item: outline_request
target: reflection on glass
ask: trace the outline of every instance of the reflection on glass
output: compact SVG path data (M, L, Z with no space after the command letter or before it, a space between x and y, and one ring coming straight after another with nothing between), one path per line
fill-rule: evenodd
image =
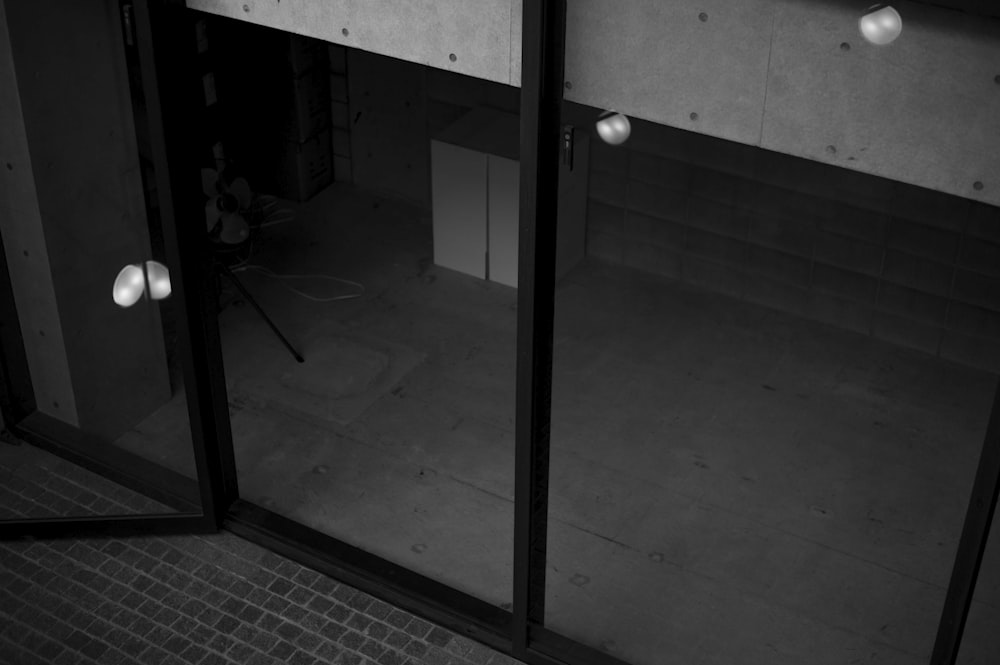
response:
M509 602L511 575L517 183L517 98L514 89L492 84L488 91L503 103L489 105L484 82L380 56L223 19L208 22L209 52L214 53L219 105L222 181L244 180L250 187L246 241L213 241L220 309L219 315L241 496L252 502L432 578L500 605ZM277 118L295 90L334 98L312 123L284 124ZM274 91L275 107L252 110L243 102L262 87ZM366 121L345 126L348 96ZM288 68L273 66L290 47L303 56ZM462 123L477 131L456 133L452 128Z
M138 302L142 298L157 300L161 300L169 296L171 292L171 285L169 277L169 270L161 263L149 260L141 264L130 264L122 268L115 280L112 290L112 300L121 307L130 307Z
M10 438L0 443L0 520L57 518L89 516L109 516L142 514L159 514L173 512L172 508L122 486L104 477L26 443Z
M928 109L910 108L905 119L894 110L919 85L921 98L949 106L957 94L991 94L966 67L1000 37L963 18L923 6L891 49L877 49L858 35L858 13L834 3L738 4L706 12L688 3L568 3L565 123L591 134L586 220L586 259L556 284L546 626L630 663L744 663L928 662L1000 368L995 261L1000 200L981 198L975 143ZM613 107L631 120L628 140L604 140L601 122ZM969 653L987 654L995 639L969 632ZM976 608L983 626L995 616L986 587ZM961 52L929 67L926 48ZM986 120L970 114L967 127L985 128ZM908 80L909 68L934 75ZM931 152L942 159L933 165L920 157ZM965 41L971 30L986 40Z
M861 281L835 256L828 263L767 247L748 227L798 223L680 191L682 213L672 219L631 197L627 208L602 198L591 186L589 258L558 286L555 340L550 552L552 569L547 624L634 662L654 662L665 651L709 662L769 662L769 650L814 662L823 652L840 659L854 650L908 654L916 663L928 655L988 414L995 374L911 347L883 327L875 337L845 326L868 309L845 295L846 283L819 287L816 276ZM680 161L634 152L627 157L649 177L686 168ZM883 306L909 288L881 276ZM626 176L597 170L592 183ZM630 193L647 190L650 184L629 178ZM793 278L807 279L812 270L813 287L788 285ZM904 261L916 258L884 248L880 252ZM852 242L849 235L826 237L827 242ZM602 238L599 224L619 236Z
M0 50L9 54L8 66L0 73L5 121L2 130L5 152L4 210L0 212L0 224L36 409L66 433L66 446L98 458L117 447L141 457L121 470L138 477L144 461L165 464L162 474L152 466L149 473L192 501L198 498L189 425L177 361L177 330L164 273L166 260L149 157L149 140L142 117L134 124L127 52L115 17L83 3L59 12L55 18L31 3L7 4ZM83 477L59 471L61 463L39 462L40 452L23 448L16 457L17 466L51 469L51 483L59 476L87 491ZM116 281L123 266L133 266L133 274ZM125 507L94 509L107 515ZM64 506L64 514L75 514L79 506Z

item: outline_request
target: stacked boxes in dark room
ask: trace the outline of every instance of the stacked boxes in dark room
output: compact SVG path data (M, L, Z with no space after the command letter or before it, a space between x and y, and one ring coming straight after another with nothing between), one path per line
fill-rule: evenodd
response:
M197 141L202 167L207 168L221 169L224 164L225 152L222 140L225 121L222 105L219 101L216 73L218 69L217 54L223 51L220 44L216 44L214 32L210 40L210 21L208 17L193 18L193 27L196 37L198 74L201 80L202 98L201 114L193 125L197 132Z
M213 25L224 48L216 57L219 94L225 116L223 131L227 154L247 177L256 191L298 201L306 201L333 181L329 64L327 44L320 40L226 19L219 19Z

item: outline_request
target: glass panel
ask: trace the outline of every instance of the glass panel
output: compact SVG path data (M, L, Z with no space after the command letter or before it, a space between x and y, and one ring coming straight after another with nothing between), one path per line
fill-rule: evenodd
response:
M224 19L206 19L207 61L214 70L223 161L206 167L221 167L222 197L240 187L251 193L239 210L249 234L228 237L225 218L215 232L221 332L241 495L250 501L389 560L497 604L509 601L512 530L517 190L518 98L515 89L383 56ZM263 87L270 91L269 102L250 109ZM294 112L307 107L316 111L309 121ZM456 122L475 129L468 135L456 130Z
M22 442L6 441L0 444L0 520L95 516L107 517L136 514L159 514L175 512L172 508L32 445Z
M97 11L87 2L52 14L31 3L8 3L0 30L0 90L4 121L0 125L5 163L5 184L0 190L0 224L37 412L58 422L52 428L64 444L84 454L120 464L122 473L159 482L191 502L199 499L183 383L179 370L177 325L163 267L167 264L154 193L145 126L134 124L128 63L116 12ZM85 489L99 480L27 446L7 454L12 464L49 470L51 483L58 476ZM125 512L125 507L63 506L60 514ZM168 428L173 451L167 460L165 434ZM174 512L162 505L148 510ZM147 464L164 462L168 469Z
M629 662L742 663L928 662L1000 368L1000 298L995 261L1000 214L995 164L978 145L997 136L996 117L975 112L976 104L995 105L996 26L956 12L906 2L903 34L888 47L865 41L856 10L841 3L608 3L569 1L564 119L578 134L575 163L590 179L578 192L564 169L560 202L586 223L586 255L557 282L546 623L552 629ZM559 226L564 244L577 227Z

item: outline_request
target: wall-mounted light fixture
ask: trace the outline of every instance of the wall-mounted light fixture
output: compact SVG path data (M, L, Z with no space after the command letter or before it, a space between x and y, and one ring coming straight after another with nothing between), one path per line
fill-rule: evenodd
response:
M883 3L879 3L870 7L859 21L859 27L863 36L868 42L880 46L890 44L900 35L902 28L902 20L898 12L892 7Z
M128 264L119 273L114 282L113 289L113 301L122 308L132 307L144 294L147 299L162 300L170 295L171 289L168 268L161 263L151 260L141 264Z
M629 138L631 129L628 118L624 115L613 110L608 110L601 114L596 124L596 128L599 135L605 142L611 145L620 145Z

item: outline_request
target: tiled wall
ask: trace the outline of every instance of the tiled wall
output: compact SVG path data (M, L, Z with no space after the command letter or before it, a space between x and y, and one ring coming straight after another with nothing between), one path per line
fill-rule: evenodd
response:
M1000 371L1000 208L847 170L634 120L632 136L625 146L614 147L593 141L588 212L588 255L654 273L913 348L968 365ZM571 113L584 120L592 116L579 106Z

